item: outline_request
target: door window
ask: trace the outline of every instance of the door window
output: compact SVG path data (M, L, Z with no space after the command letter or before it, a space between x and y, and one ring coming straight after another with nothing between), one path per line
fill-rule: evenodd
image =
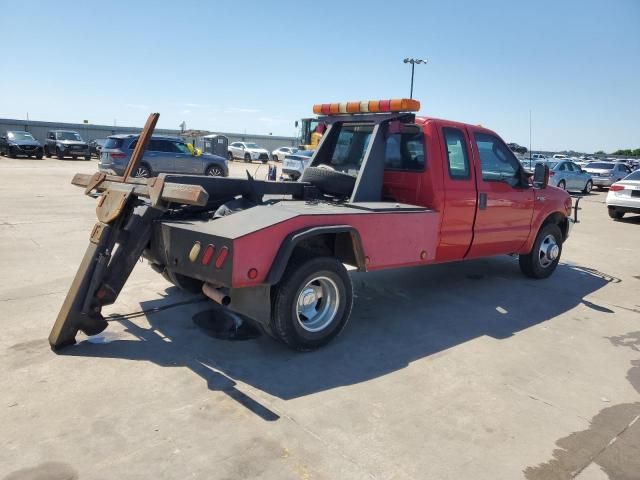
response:
M191 154L191 152L187 146L184 143L180 142L167 142L169 143L173 152L175 152L185 154Z
M496 137L492 135L483 133L475 133L475 138L481 163L482 173L482 177L484 181L504 181L514 186L518 180L517 175L521 167L517 159L510 150Z
M449 176L453 179L466 179L470 178L470 169L466 145L466 141L463 132L458 129L446 127L443 130L447 152Z

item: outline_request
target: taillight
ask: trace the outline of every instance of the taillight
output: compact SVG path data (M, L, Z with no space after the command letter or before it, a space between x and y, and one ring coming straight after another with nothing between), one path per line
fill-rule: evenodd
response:
M126 158L127 155L124 153L110 153L111 158L115 159L119 159Z
M227 257L229 251L227 247L222 247L218 256L215 263L215 267L219 269L220 268L221 268L225 261Z
M611 191L620 191L625 189L626 188L622 185L617 184L613 184L609 189Z
M549 174L550 177L555 175L555 172L551 170L550 169Z
M202 256L201 263L206 266L210 263L214 255L215 251L215 246L211 244L209 244L206 248Z

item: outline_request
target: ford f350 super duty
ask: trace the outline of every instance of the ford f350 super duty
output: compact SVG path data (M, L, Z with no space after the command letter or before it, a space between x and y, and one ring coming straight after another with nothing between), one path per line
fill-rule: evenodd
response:
M266 333L296 350L310 350L326 344L344 329L352 310L352 285L347 268L367 271L450 262L504 254L518 255L521 272L538 280L553 274L573 223L577 221L577 208L565 191L548 186L548 166L538 165L533 177L525 171L504 141L494 132L480 126L417 116L419 101L400 99L315 105L314 112L327 128L309 166L297 182L277 182L247 179L165 174L149 179L131 178L130 173L141 158L158 116L152 114L123 177L76 174L73 183L98 196L97 217L88 248L51 333L49 342L55 350L74 343L78 329L92 336L108 326L101 314L102 306L114 303L139 257L144 257L153 269L180 288L200 293L259 325Z

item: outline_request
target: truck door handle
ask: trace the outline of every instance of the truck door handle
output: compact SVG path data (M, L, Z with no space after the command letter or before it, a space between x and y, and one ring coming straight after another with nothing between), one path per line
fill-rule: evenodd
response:
M486 209L487 207L487 193L479 193L479 209L482 210Z

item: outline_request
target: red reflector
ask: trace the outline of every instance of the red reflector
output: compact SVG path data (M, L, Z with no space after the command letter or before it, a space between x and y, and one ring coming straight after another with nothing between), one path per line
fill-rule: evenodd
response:
M216 268L221 268L227 257L228 253L228 249L227 247L223 247L220 251L215 263Z
M248 277L249 279L253 279L257 278L258 273L257 269L253 268L251 268L248 272Z
M208 265L211 261L214 255L215 251L215 246L211 244L209 244L206 248L204 252L202 257L201 262L204 265Z
M622 185L615 184L611 186L609 190L614 191L620 191L625 189L626 188Z
M390 100L380 100L379 103L379 111L384 112L390 111Z

